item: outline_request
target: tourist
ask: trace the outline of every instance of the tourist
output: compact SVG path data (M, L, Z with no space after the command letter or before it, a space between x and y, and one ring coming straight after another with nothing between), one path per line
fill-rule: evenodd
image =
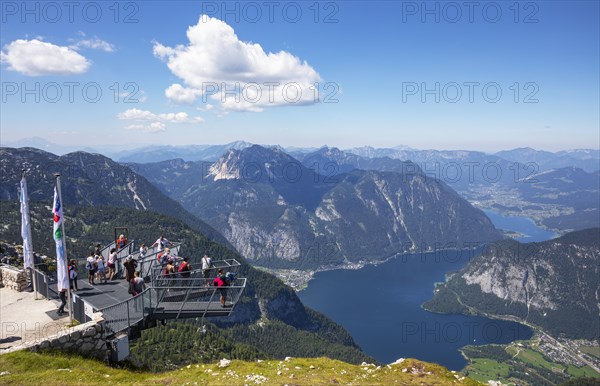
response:
M97 257L96 255L97 277L98 281L101 282L103 281L105 285L107 281L106 276L104 259L102 255L98 255Z
M218 271L217 275L213 281L213 286L217 286L217 291L219 291L220 295L220 299L221 307L226 307L225 302L227 294L226 292L226 288L225 288L228 284L224 275L222 269L218 269Z
M151 246L152 247L157 246L157 251L163 251L163 249L165 249L168 244L173 245L175 245L173 243L166 239L161 235Z
M212 260L209 256L205 254L202 259L202 263L203 277L206 279L208 279L210 275L210 270L212 267Z
M61 303L57 311L57 312L58 315L62 315L66 313L64 310L65 307L67 303L67 292L66 294L67 289L62 289L59 293L59 297L61 301Z
M88 272L88 282L90 285L94 285L94 278L96 271L96 260L94 254L94 252L91 252L90 256L87 258L86 263L86 269Z
M77 277L78 275L77 269L77 265L75 260L70 260L69 266L68 267L69 273L70 289L75 293L78 289Z
M188 261L188 257L184 257L182 262L179 267L178 270L179 273L182 278L190 278L190 272L192 268Z
M145 284L143 279L139 277L139 272L137 271L135 272L134 273L134 277L131 279L130 284L130 293L131 293L133 297L141 293L145 288Z
M172 260L168 260L164 270L164 275L168 278L174 278L175 268Z
M159 263L161 266L165 266L169 261L174 261L174 257L170 253L170 248L165 248L163 252L157 254L157 259Z
M139 258L140 260L146 257L148 250L148 248L145 243L142 243L139 250Z
M113 281L116 272L115 267L116 269L117 257L117 253L116 248L112 248L108 257L108 259L107 263L109 280Z
M117 240L116 241L116 245L119 250L125 247L127 244L128 243L126 238L125 238L124 234L120 234Z
M124 267L126 272L126 276L125 280L129 283L134 277L134 274L137 267L137 260L133 259L132 255L129 255L123 264Z

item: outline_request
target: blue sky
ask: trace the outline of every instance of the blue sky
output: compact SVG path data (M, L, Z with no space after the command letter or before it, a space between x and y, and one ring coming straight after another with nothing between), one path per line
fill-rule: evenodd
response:
M1 142L5 143L33 136L64 144L99 147L121 144L217 144L240 139L255 143L306 146L330 145L343 148L366 145L389 147L402 144L417 148L497 150L526 146L550 150L600 147L599 8L598 1L472 2L472 9L463 2L382 1L378 2L196 2L131 1L127 2L74 2L71 10L61 2L3 2L0 41L2 52Z

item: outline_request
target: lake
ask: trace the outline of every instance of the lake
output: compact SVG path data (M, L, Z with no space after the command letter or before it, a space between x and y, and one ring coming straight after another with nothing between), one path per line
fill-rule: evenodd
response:
M535 242L544 241L555 237L558 235L553 232L537 226L533 220L527 217L511 216L505 216L489 210L484 210L484 212L490 219L496 228L501 229L514 231L523 234L523 237L517 237L516 240L523 242Z
M390 363L401 357L410 357L441 364L453 370L460 370L467 364L458 349L468 344L507 343L517 339L527 339L531 337L531 330L521 324L472 316L435 314L422 309L421 304L431 298L435 282L442 282L446 273L460 269L468 261L468 254L452 251L444 251L444 253L417 254L396 258L377 266L370 265L358 270L336 270L316 273L306 289L298 294L305 305L322 312L346 328L365 353L384 363Z
M515 340L528 339L532 336L532 330L522 324L473 316L437 314L423 310L420 305L431 298L435 282L444 282L446 273L459 270L468 262L474 252L464 251L438 251L397 257L377 266L370 265L358 270L335 270L316 273L306 289L298 293L304 304L323 313L347 329L364 352L383 363L390 363L401 357L411 357L430 362L438 363L452 370L461 370L467 363L457 349L469 344L505 344ZM494 213L488 215L496 227L520 232L535 240L528 239L525 241L541 241L554 237L553 233L539 228L528 218L506 217Z

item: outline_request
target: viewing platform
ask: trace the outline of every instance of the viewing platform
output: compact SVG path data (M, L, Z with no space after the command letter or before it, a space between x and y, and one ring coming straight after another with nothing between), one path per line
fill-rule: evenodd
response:
M219 269L236 275L241 264L235 259L213 261L206 279L202 269L195 269L185 272L176 272L183 259L178 256L182 244L175 243L169 252L175 270L173 274L165 275L165 267L161 265L160 258L163 252L151 247L142 258L138 249L134 251L134 241L117 251L116 273L113 279L105 282L96 280L94 286L88 283L85 258L78 260L78 289L72 293L73 318L82 324L92 319L93 312L101 312L104 316L106 332L115 335L121 332L130 332L132 327L141 328L156 321L190 318L225 317L231 314L240 298L246 285L246 278L237 278L223 287L214 287L213 282ZM129 293L129 284L125 279L125 271L123 263L130 256L137 261L137 271L144 280L145 290L135 296ZM38 293L49 299L58 298L58 294L55 277L34 269L33 275ZM101 249L106 262L111 249L116 247L114 242ZM193 268L201 267L200 258L196 257L189 262ZM223 296L225 304L220 304Z

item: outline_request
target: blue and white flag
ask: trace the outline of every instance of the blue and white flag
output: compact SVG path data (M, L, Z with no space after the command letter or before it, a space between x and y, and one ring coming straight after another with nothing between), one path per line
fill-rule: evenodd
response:
M23 241L23 245L24 267L26 269L34 267L34 263L32 247L32 243L31 236L29 232L30 224L27 187L25 177L23 177L21 181L21 191L20 198L21 204L22 224L21 233Z
M58 290L69 289L69 279L67 275L67 263L64 248L62 228L63 218L63 211L61 202L56 185L55 185L54 195L53 214L54 225L53 230L53 235L56 245L57 276L57 284Z

